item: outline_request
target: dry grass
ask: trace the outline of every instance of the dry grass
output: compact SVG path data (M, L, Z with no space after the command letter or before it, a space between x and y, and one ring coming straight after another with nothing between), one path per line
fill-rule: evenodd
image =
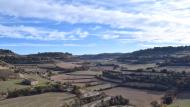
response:
M51 80L58 81L64 83L65 82L69 82L79 86L85 86L86 83L95 82L100 80L97 80L94 76L90 76L78 75L70 75L62 74L60 75L53 76L52 75Z
M104 83L104 84L93 86L87 88L87 90L95 91L98 90L109 88L116 86L115 84L108 83Z
M67 80L73 80L84 79L87 78L85 79L95 78L92 76L83 76L71 75L63 74L59 74L61 75L56 75L51 77L51 79L58 81Z
M13 80L4 81L0 81L0 92L4 92L11 91L16 89L20 89L29 87L30 86L22 85L20 84L22 80L20 79L11 79Z
M130 70L143 69L145 69L149 67L155 67L157 65L153 64L120 64L125 67L126 67Z
M79 71L73 72L70 74L83 75L93 75L91 76L95 75L93 76L98 75L102 74L102 72L100 71L92 71L88 70L90 71Z
M11 99L7 99L7 100L0 101L0 107L60 107L66 102L71 99L73 99L74 95L65 93L45 93L47 94L43 94L31 96L20 97Z
M61 68L68 69L73 69L75 67L80 67L80 65L69 62L60 62L62 63L58 63L55 65Z
M121 95L125 98L129 99L131 103L136 105L138 107L150 107L150 103L153 101L160 101L161 97L165 94L162 92L153 91L147 90L141 90L128 88L120 87L116 87L118 88L114 88L107 90L104 91L105 93L111 96Z

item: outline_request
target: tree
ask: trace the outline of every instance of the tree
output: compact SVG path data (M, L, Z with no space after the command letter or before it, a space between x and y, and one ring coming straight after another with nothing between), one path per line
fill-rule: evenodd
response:
M168 105L173 103L173 97L171 96L165 96L163 99L163 103Z

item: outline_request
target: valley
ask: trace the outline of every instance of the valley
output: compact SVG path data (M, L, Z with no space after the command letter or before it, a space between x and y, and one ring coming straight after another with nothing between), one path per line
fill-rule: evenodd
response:
M190 61L187 57L189 56L190 48L188 47L166 47L162 48L156 48L145 50L141 50L136 52L124 54L112 53L114 54L86 55L79 56L68 53L53 52L49 53L48 52L28 55L20 55L8 50L0 50L0 61L1 59L0 68L0 103L1 107L32 107L36 106L43 107L84 107L92 105L95 107L104 107L101 105L114 106L121 105L131 107L188 107L190 98L186 95L189 95L190 83L190 69L188 65ZM177 58L179 60L173 60Z

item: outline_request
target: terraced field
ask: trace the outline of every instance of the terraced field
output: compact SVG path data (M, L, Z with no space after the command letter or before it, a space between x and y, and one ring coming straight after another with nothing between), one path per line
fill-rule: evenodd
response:
M89 90L94 91L102 90L114 87L117 85L110 83L103 83L103 84L90 87L86 88Z
M98 82L99 82L99 80L95 78L96 73L95 73L91 71L87 72L89 71L76 71L76 72L65 74L56 75L51 77L51 80L56 81L63 82L61 83L68 82L69 82L75 85L81 86L85 86L87 83Z
M102 74L102 72L100 71L92 71L88 70L90 71L79 71L73 72L70 74L77 75L92 75L93 76Z
M59 68L71 69L75 67L80 67L80 65L74 63L64 62L59 62L61 63L57 63L56 66L61 67Z
M149 67L155 67L157 65L153 64L121 64L121 66L123 66L129 69L130 70L143 69L145 69Z
M147 90L142 90L129 88L121 87L116 87L118 88L114 88L103 91L104 92L109 95L112 96L121 95L125 98L129 99L131 103L136 105L138 107L151 107L150 104L153 101L160 101L161 98L164 94L164 92L153 91Z

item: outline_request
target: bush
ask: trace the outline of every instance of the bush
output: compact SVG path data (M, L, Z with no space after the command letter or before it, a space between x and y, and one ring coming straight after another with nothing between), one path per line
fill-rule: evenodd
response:
M117 97L112 97L110 101L110 106L119 105L128 105L129 104L129 100L124 98L121 96L115 96Z
M160 107L160 105L157 101L153 101L150 103L152 107Z

